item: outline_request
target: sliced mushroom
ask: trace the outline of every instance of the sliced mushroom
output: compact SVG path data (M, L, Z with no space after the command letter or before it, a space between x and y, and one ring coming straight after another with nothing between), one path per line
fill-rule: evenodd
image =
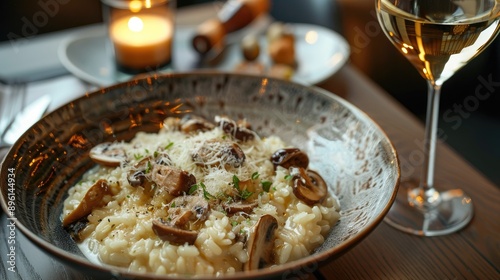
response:
M122 144L118 142L107 142L96 145L90 151L89 155L92 160L98 164L110 167L114 167L118 166L127 159L126 153L122 146Z
M76 208L63 219L63 226L66 227L71 224L83 218L86 218L95 208L103 206L106 202L104 199L106 195L113 195L107 181L104 179L100 179L92 186L89 189L82 200Z
M143 159L134 165L128 172L127 179L130 185L134 187L143 186L144 186L147 180L146 175L147 170L149 165L151 164L150 161L150 157L148 157Z
M166 153L162 152L157 152L155 158L149 156L143 159L134 165L129 171L127 177L129 184L134 187L142 186L145 187L147 183L151 183L148 179L147 173L151 171L155 165L168 166L172 164L170 157Z
M289 170L292 177L293 185L293 192L295 196L305 203L311 206L319 202L323 201L327 194L327 187L326 183L323 179L317 172L299 167L291 167Z
M212 129L216 126L214 124L201 117L197 116L190 115L186 115L180 120L179 127L180 125L180 130L185 133L189 133L199 131L207 131Z
M185 244L183 243L193 244L197 237L198 233L192 229L192 224L189 222L197 223L205 221L208 217L210 209L208 202L201 197L197 196L181 196L173 199L170 203L170 207L167 212L169 216L168 222L161 220L153 220L153 229L156 235L163 239L175 244Z
M166 166L170 166L172 165L172 161L168 154L166 152L162 151L157 151L154 159L154 163L157 164Z
M261 217L254 227L247 244L247 250L249 255L249 259L243 266L243 270L246 271L254 270L267 267L274 263L274 251L275 231L278 227L278 222L274 216L267 214Z
M223 203L221 204L224 210L228 214L233 214L241 212L247 213L251 213L252 212L254 208L258 206L258 201L250 201L252 202L245 201L239 200L241 201L237 201L229 203Z
M146 175L145 170L130 170L127 176L127 179L130 185L134 187L144 186L147 181L146 179Z
M228 165L235 168L242 166L244 162L246 157L243 151L239 145L236 142L213 139L213 140L206 141L196 149L192 152L192 159L197 165L202 166L223 166Z
M66 229L70 235L72 239L76 241L76 242L80 242L83 241L84 237L82 237L81 231L86 228L89 222L88 222L87 218L83 218L81 219L76 221L68 225L67 225Z
M209 214L210 208L208 201L203 198L199 196L180 196L173 199L170 203L170 207L168 211L169 217L171 220L170 224L182 228L186 227L189 221L198 222L202 222L207 219Z
M172 226L165 223L161 220L153 220L152 224L152 228L156 235L162 239L168 241L173 244L180 245L187 243L191 245L195 243L198 234L196 231L181 229Z
M238 140L245 141L251 140L255 138L255 132L250 129L250 125L245 121L236 122L228 117L222 116L215 116L215 120L218 126L222 127L222 130L233 137Z
M160 187L164 188L168 193L174 196L178 196L188 192L190 187L196 183L196 177L188 172L174 167L156 164L152 167L151 176L151 180L155 183Z
M271 161L275 167L277 166L281 166L285 168L296 167L307 168L309 163L309 159L306 153L297 148L286 148L275 151L271 157Z

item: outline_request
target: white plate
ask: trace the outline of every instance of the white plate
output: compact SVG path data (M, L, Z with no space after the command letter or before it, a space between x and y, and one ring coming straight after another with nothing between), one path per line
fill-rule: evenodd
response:
M107 86L117 82L114 73L114 66L108 52L105 38L106 32L103 26L100 28L95 28L82 32L62 42L58 51L59 58L63 66L71 73L81 79L89 83L100 86Z
M292 28L296 39L296 51L298 66L292 78L293 81L308 84L318 84L336 73L348 60L350 53L349 45L343 37L334 31L320 26L307 24L292 24ZM108 86L124 79L115 76L115 71L110 52L107 48L104 28L97 28L72 37L61 44L59 51L59 57L63 65L74 75L87 82L100 86ZM190 40L194 31L194 27L177 28L174 49L174 66L176 71L187 71L201 68L197 64L197 55L191 47ZM235 69L236 65L243 61L242 55L238 44L229 44L222 60L219 64L213 67L218 70L231 71ZM269 59L263 51L258 59L264 64L270 64ZM176 63L175 57L182 57L182 63ZM262 49L265 50L265 40L261 37Z
M301 82L307 84L317 84L325 80L334 74L345 64L349 57L350 53L350 49L346 40L339 34L329 29L320 26L308 24L291 24L290 26L294 33L297 65L292 80L297 82ZM217 66L217 68L230 71L235 69L236 65L242 62L243 60L239 44L233 44L228 46L224 59ZM271 64L270 59L265 50L268 48L264 34L260 39L261 52L258 61L266 66Z

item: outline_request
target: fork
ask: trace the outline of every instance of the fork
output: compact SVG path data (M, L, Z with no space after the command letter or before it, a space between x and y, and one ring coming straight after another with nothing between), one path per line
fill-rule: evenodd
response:
M0 88L0 135L3 135L6 129L14 119L17 113L21 111L25 105L26 93L26 83L12 83L14 84L7 85Z

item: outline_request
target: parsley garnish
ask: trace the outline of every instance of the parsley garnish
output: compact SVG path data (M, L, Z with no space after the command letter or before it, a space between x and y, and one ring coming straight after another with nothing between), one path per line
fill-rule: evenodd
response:
M198 184L192 185L189 190L188 193L188 194L192 194L195 192L201 187L202 191L203 191L203 195L206 200L215 199L217 198L211 194L206 190L206 186L201 182Z
M268 181L262 181L261 184L264 191L269 192L270 188L270 187L272 184L272 182Z
M235 189L237 189L238 192L240 192L239 183L240 182L239 178L235 175L233 175L233 185Z
M137 160L141 159L143 156L144 155L138 154L134 154L134 158Z
M198 186L199 185L195 184L191 186L188 192L189 195L191 195L197 191L198 190Z
M171 142L169 144L168 143L166 147L165 145L165 149L167 149L171 148L174 144L175 143Z
M240 193L240 197L244 200L245 200L254 194L252 193L254 192L249 191L245 189L246 190L244 190Z
M152 165L150 161L147 162L147 167L145 171L145 173L149 173L151 171L152 167Z
M254 192L249 191L245 189L246 190L241 190L239 186L240 181L238 177L235 175L233 175L233 184L234 188L238 191L239 196L244 200L245 200L254 194L252 193Z

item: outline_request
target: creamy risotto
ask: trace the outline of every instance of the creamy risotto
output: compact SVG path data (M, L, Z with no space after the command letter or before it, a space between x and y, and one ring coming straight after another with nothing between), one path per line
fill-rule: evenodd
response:
M308 256L324 239L340 217L338 200L329 193L321 176L308 168L308 156L299 149L289 146L277 136L259 137L245 121L234 121L226 117L216 117L213 122L194 116L187 116L181 119L168 117L159 133L139 133L129 142L102 143L93 148L89 155L98 165L84 174L82 180L70 189L62 214L63 226L88 254L103 263L127 268L131 271L176 275L222 275L278 265Z

